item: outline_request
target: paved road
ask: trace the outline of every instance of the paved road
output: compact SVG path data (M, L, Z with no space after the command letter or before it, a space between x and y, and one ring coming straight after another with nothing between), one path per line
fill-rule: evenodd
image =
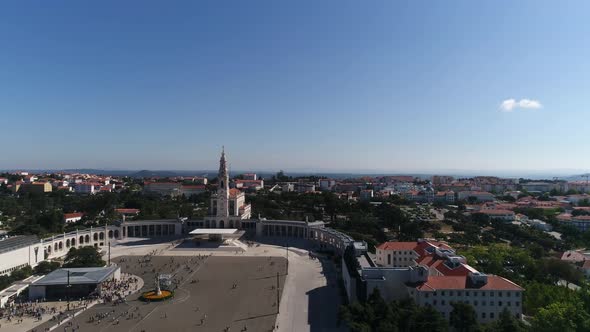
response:
M290 254L289 259L289 272L286 282L286 287L283 292L277 323L279 327L278 331L325 332L347 331L342 327L337 326L337 314L340 301L338 288L336 283L337 273L332 262L328 258L310 259L307 254L302 255Z

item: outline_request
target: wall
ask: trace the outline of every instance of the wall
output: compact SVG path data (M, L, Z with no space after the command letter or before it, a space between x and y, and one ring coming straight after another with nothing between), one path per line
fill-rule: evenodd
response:
M362 270L362 278L366 281L367 296L370 296L375 288L377 288L383 298L387 301L400 300L408 297L408 292L405 283L410 281L411 277L409 268L366 268Z

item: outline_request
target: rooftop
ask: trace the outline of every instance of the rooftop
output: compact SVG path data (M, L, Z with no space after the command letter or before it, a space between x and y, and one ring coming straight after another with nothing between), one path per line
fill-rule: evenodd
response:
M10 237L0 241L0 253L14 250L28 246L39 242L38 236L13 236L15 237Z
M216 235L227 234L235 234L237 231L237 229L231 229L211 228L197 228L189 233L189 234L194 235L199 235L212 234Z
M522 291L523 288L512 282L502 277L494 275L487 275L487 283L483 284L473 284L469 276L429 276L427 281L416 286L416 290L423 290L427 291L455 289L461 290L462 289L496 290L503 290Z
M120 267L116 266L110 266L108 267L100 267L78 268L68 268L55 270L39 280L34 282L33 285L39 285L43 286L52 285L68 285L68 271L69 273L69 284L92 284L101 283L112 275Z

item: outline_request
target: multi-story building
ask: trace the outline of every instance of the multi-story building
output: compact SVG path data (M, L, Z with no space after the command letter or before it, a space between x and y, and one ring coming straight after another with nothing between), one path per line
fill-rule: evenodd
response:
M371 200L373 198L374 194L372 189L364 189L366 190L361 190L360 195L360 200L367 201Z
M174 196L179 194L181 189L182 184L179 182L144 182L144 192L154 194L162 195L164 196L169 195Z
M425 255L429 252L434 252L435 249L443 250L447 250L451 249L446 243L442 242L420 239L416 242L384 242L376 248L376 262L378 266L389 267L401 267L416 266L419 258Z
M246 173L242 175L244 180L257 180L257 174L253 173Z
M550 182L545 182L538 181L532 182L521 183L521 187L525 190L529 192L548 192L554 189L566 192L569 188L568 183L564 181Z
M590 183L587 181L577 181L573 182L568 182L568 189L572 189L583 193L590 193Z
M506 221L514 221L515 219L515 214L513 211L500 209L483 209L479 211L479 212L487 215L490 219L494 219Z
M52 192L52 187L50 183L48 182L34 182L32 183L21 183L16 189L18 193L43 193Z
M451 203L451 204L455 202L455 194L453 191L449 190L447 191L442 191L436 192L436 194L434 198L434 201L449 203Z
M206 186L204 185L182 185L180 188L179 193L184 196L189 197L192 195L197 195L205 192L206 190Z
M262 179L258 180L254 179L254 180L249 179L245 179L243 180L239 179L234 181L234 184L235 188L241 189L256 190L254 191L260 190L264 188L264 182Z
M37 179L38 181L38 177L34 175L27 175L26 177L25 175L24 181L27 183L32 183L36 181Z
M474 197L477 201L481 202L492 201L494 200L494 195L488 192L478 191L459 191L457 195L457 199L460 201L464 200L468 200L470 197Z
M483 274L478 272L472 272L467 275L459 276L430 276L423 282L408 286L408 292L418 305L424 306L429 305L441 313L448 320L453 309L452 303L461 302L471 305L476 313L477 320L482 323L495 321L506 308L514 317L520 318L522 314L523 288L512 282L500 276Z
M443 184L449 184L453 182L455 177L449 176L434 175L433 177L432 175L432 181L433 185L437 186Z
M568 221L563 221L564 224L572 226L576 228L582 232L587 232L585 231L590 230L590 216L586 215L581 215L577 216L572 216L570 220Z
M336 181L332 179L320 179L318 182L319 186L319 190L324 191L329 191L333 190L336 185Z
M300 193L306 193L315 192L315 184L313 183L307 183L301 182L295 184L296 188L296 191Z
M295 183L283 183L281 186L281 191L284 192L291 192L295 191Z
M74 187L75 192L81 194L88 194L92 195L99 191L100 189L100 185L99 183L91 182L81 182L75 184Z
M416 242L386 242L377 247L375 263L371 262L370 256L358 257L359 279L362 285L361 298L370 295L374 289L379 289L381 296L388 301L410 297L419 305L430 305L448 319L452 310L452 303L459 301L472 305L476 313L478 321L484 323L497 319L502 311L506 309L516 317L521 317L523 288L500 276L483 274L467 264L465 257L457 255L454 250L445 243L431 240L420 239ZM357 287L351 281L351 276L344 270L343 275L347 292L352 299L356 294L350 291Z
M227 164L224 151L222 151L220 162L218 178L219 184L217 191L211 198L209 216L205 217L204 222L205 228L241 228L241 221L245 219L249 219L251 215L251 205L245 203L245 195L237 188L229 189L229 177L227 168Z

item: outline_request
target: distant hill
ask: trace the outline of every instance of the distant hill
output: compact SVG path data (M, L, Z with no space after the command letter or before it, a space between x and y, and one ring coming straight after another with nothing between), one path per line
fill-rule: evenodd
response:
M129 175L131 177L140 178L161 177L172 177L179 176L178 172L172 171L158 171L146 170L143 170L136 172Z

